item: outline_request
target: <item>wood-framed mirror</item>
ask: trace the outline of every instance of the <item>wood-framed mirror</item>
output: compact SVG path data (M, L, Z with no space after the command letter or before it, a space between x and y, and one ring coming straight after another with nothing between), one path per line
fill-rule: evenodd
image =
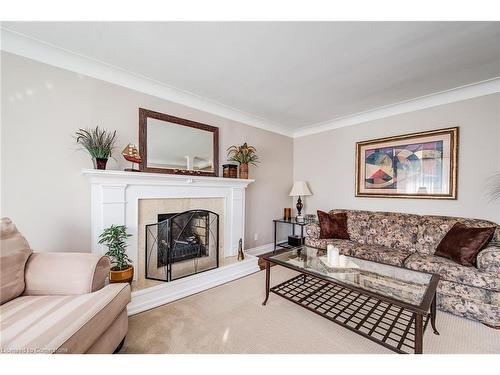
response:
M142 160L140 170L144 172L208 176L218 176L219 170L219 129L213 126L161 113L145 109L139 107L139 150Z

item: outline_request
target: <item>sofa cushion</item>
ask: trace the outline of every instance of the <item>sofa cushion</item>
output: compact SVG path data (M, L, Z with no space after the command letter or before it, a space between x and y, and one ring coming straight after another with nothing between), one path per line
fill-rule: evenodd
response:
M348 232L351 240L362 244L375 245L401 249L414 252L417 238L418 228L419 221L421 217L417 215L399 213L379 212L348 210L332 210L331 213L343 212L347 212L348 218Z
M401 249L389 248L384 246L376 245L357 244L353 248L350 255L356 257L376 262L392 265L399 266L403 266L404 262L412 253L409 251Z
M443 294L456 296L469 301L475 301L483 303L489 303L498 305L500 293L495 291L471 286L449 281L444 280L440 280L438 284L437 290L438 294Z
M327 239L332 238L349 240L349 235L347 229L347 213L328 213L318 210L317 209L318 220L319 218L320 234L320 239Z
M88 350L102 333L108 328L130 301L130 285L123 284L111 284L95 292L81 295L61 296L26 296L20 297L0 306L0 347L3 352L12 353L70 353L82 353Z
M441 216L432 216L421 216L421 220L419 222L416 247L416 251L423 254L434 254L438 245L448 232L456 223L460 223L468 227L480 227L478 228L493 227L497 228L496 229L492 239L497 240L500 238L500 227L492 222L484 220Z
M364 259L386 264L402 266L405 259L413 253L405 250L388 248L383 246L362 244L353 241L334 239L314 239L306 238L306 245L322 249L326 249L327 245L331 244L339 248L340 254Z
M25 280L24 275L26 263L32 252L28 243L18 230L13 222L8 218L1 218L0 255L0 305L21 295L25 288Z
M476 227L468 227L461 223L457 222L446 234L437 247L434 255L446 258L452 260L457 263L466 266L475 266L477 254L489 243L495 232L495 227L482 228Z
M439 274L442 280L449 281L474 287L482 288L494 291L500 291L500 279L499 275L492 272L483 272L473 267L468 267L460 265L448 259L428 254L421 254L415 253L408 257L404 263L405 267L414 270Z
M476 320L489 325L500 328L500 305L474 300L470 300L457 295L440 293L438 291L437 298L437 305L438 309L469 319Z
M331 244L338 248L339 248L340 254L350 256L353 250L358 244L352 241L347 240L335 239L318 239L314 238L306 237L306 245L309 246L320 249L326 249L327 245Z

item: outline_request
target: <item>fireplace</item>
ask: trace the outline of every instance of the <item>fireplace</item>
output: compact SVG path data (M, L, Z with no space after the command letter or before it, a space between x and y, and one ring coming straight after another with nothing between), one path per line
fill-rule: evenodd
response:
M158 223L146 225L145 278L163 281L170 281L197 273L217 268L219 264L219 217L216 213L206 210L191 210L178 213L158 214Z

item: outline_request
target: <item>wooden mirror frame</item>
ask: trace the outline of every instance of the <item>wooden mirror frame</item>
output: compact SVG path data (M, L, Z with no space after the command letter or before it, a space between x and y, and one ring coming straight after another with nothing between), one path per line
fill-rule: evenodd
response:
M219 128L205 124L165 114L141 108L139 108L139 151L142 161L139 166L141 172L161 173L172 174L211 176L216 177L219 175ZM206 131L213 133L213 172L207 172L203 171L163 168L147 167L147 118L151 118Z

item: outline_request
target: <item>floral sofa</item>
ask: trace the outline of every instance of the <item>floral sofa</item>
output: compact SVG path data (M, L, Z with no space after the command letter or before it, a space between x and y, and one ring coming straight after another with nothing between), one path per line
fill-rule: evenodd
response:
M339 248L342 254L430 273L438 273L440 277L437 293L437 303L439 309L487 324L500 329L500 225L484 220L438 216L423 216L410 214L348 210L332 210L331 213L346 212L350 240L328 239L320 239L320 229L318 224L307 224L306 229L306 245L324 249L330 243ZM492 240L477 256L476 267L466 267L444 258L433 255L437 246L448 231L457 221L472 227L489 227L493 226L497 228Z

